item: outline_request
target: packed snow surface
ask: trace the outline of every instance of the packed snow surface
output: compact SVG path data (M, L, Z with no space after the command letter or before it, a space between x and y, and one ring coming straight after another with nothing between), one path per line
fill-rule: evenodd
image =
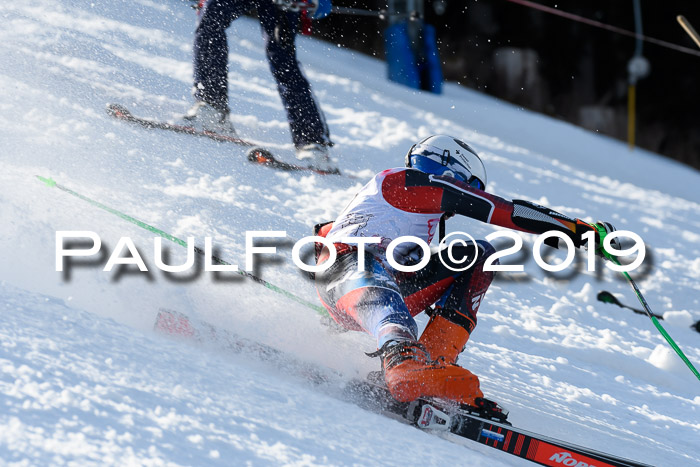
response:
M371 337L358 333L334 334L311 309L235 274L215 274L199 269L168 276L155 267L153 233L36 179L37 174L180 238L194 237L198 246L211 236L217 255L243 267L246 231L285 230L289 239L256 270L264 279L315 303L314 285L291 263L291 242L309 234L314 223L333 219L374 172L401 165L406 150L419 138L438 132L463 137L482 155L489 173L489 191L502 197L527 199L590 221L602 219L643 236L649 252L643 268L633 274L654 312L665 315L664 325L695 366L700 366L700 335L689 326L700 319L700 173L645 152L450 84L439 97L386 82L384 63L311 38L299 37L299 58L328 119L343 177L279 172L245 162L245 149L185 135L146 130L111 119L104 110L107 103L122 103L139 115L175 120L190 104L192 37L196 17L185 1L38 0L3 4L0 34L0 216L0 459L6 464L47 465L203 465L278 464L484 465L526 463L495 450L448 436L438 437L340 401L332 388L315 388L302 378L214 348L167 339L150 331L160 306L185 312L353 378L379 367L363 353L374 349ZM700 383L663 340L648 318L596 300L597 291L608 290L629 306L640 307L627 283L598 260L595 273L585 271L585 252L563 273L545 274L532 260L533 236L523 234L526 249L504 261L525 264L525 274L504 273L491 287L479 312L479 324L459 362L480 376L485 394L510 409L514 425L655 465L700 465ZM230 28L230 92L235 125L242 136L265 143L287 161L294 158L285 114L267 65L257 21L243 17ZM101 254L56 272L56 231L94 231L102 240ZM121 237L131 237L149 270L146 274L133 266L102 271ZM466 219L454 219L449 226L481 238L498 229ZM186 249L164 241L172 265L186 262ZM564 259L566 252L547 253L550 263Z

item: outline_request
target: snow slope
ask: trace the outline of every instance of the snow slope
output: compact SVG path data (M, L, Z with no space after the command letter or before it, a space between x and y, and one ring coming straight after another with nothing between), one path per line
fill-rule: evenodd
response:
M242 266L246 230L285 230L291 240L305 236L316 222L332 219L372 173L401 164L406 150L417 138L434 133L461 135L482 154L489 171L489 191L504 197L529 199L587 220L605 219L643 236L652 255L644 273L635 275L653 310L668 317L663 323L694 364L700 367L700 335L687 327L700 318L700 174L676 163L624 145L450 84L441 97L420 93L386 82L383 63L309 38L299 38L300 59L327 116L342 170L361 179L282 173L246 164L241 148L179 135L145 131L108 118L103 109L108 102L122 102L139 114L171 118L190 104L192 13L185 2L35 0L4 5L0 44L0 133L1 303L0 460L33 464L279 464L420 464L519 462L489 448L440 439L335 400L329 392L252 362L161 338L150 331L159 306L184 311L354 377L378 366L362 353L374 349L371 338L357 333L331 334L308 309L236 276L217 277L201 271L177 279L154 269L152 234L36 180L39 174L182 238L212 236L219 255ZM480 311L480 322L459 362L480 375L485 393L510 408L513 424L657 465L699 465L700 384L669 349L647 318L595 301L597 291L607 289L636 307L630 288L599 262L599 272L545 275L528 254L523 255L527 276L506 275L493 284ZM265 142L291 160L292 150L285 115L266 64L257 22L243 17L231 28L230 87L235 123L242 135ZM89 229L102 237L104 257L61 274L55 271L55 231ZM314 286L290 263L290 244L278 245L280 254L257 271L267 280L314 302ZM107 257L122 236L131 236L152 271L101 271ZM496 229L460 219L449 227L482 237ZM186 260L183 248L169 246L173 264ZM534 238L523 235L530 249Z
M3 284L0 293L3 301L2 318L3 347L0 354L2 398L2 430L0 434L2 461L9 463L27 461L32 465L56 465L73 462L82 465L243 465L247 463L276 465L363 464L374 458L388 465L401 465L410 452L410 462L432 463L435 449L440 449L440 461L458 464L465 455L464 448L432 437L411 427L359 409L323 394L313 393L297 380L258 369L253 362L225 359L216 354L139 332L108 319L96 319L92 314L74 309L57 299ZM491 458L473 452L468 459L476 465L491 465ZM394 444L364 441L384 439L388 431L398 439Z

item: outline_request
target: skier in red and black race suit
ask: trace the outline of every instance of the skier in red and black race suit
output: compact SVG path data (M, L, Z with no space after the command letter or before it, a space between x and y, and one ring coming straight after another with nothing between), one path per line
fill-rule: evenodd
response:
M578 248L584 243L582 235L590 231L596 232L596 245L602 245L602 239L615 228L609 223L590 224L525 200L509 201L486 192L486 173L483 163L474 150L463 142L450 136L436 135L425 139L412 146L406 156L406 167L386 170L378 174L359 191L334 222L322 226L317 234L333 242L338 257L329 268L316 274L317 291L323 304L337 323L350 330L366 331L375 337L386 384L395 399L405 402L421 397L445 398L459 403L481 408L493 404L483 398L478 377L456 363L477 323L477 311L493 278L493 272L484 271L484 261L496 251L487 241L453 247L452 256L455 260L468 259L465 263L444 264L435 252L426 266L415 272L401 272L391 267L386 258L388 243L401 236L414 236L430 243L443 216L461 215L483 222L520 231L538 234L553 230L565 233ZM403 243L392 253L396 262L403 265L416 265L422 250L416 243ZM358 249L346 237L378 237L381 243L365 245L364 273L358 272ZM433 306L427 326L420 337L413 317ZM321 264L329 259L329 250L324 247L317 260ZM453 271L473 260L475 264L464 272ZM557 237L550 237L548 244L556 247ZM450 261L449 255L443 254L443 260Z
M335 168L329 156L330 137L324 116L297 61L295 39L300 23L306 23L327 16L331 11L331 0L201 0L198 23L195 33L194 48L194 82L193 91L196 102L184 118L202 124L203 128L211 131L235 133L229 118L228 81L228 45L226 31L233 21L250 10L256 9L262 28L267 59L289 121L290 129L298 158L312 167L330 171Z

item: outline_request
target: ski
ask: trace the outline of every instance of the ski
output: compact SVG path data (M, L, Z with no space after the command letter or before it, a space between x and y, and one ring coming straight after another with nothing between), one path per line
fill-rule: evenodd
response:
M322 175L340 175L340 171L336 169L330 171L326 171L311 167L302 166L282 161L274 157L273 154L263 148L255 147L248 151L247 157L250 162L256 163L267 167L284 171L312 172Z
M316 385L327 384L336 379L341 378L339 374L332 371L323 369L292 357L288 354L271 346L249 339L245 338L227 330L219 328L203 321L193 319L182 313L168 309L159 309L154 326L154 331L167 336L193 341L206 346L212 346L218 349L222 349L233 354L240 354L256 358L260 361L270 364L288 374L295 374Z
M400 403L392 398L387 388L375 381L353 381L353 392L372 394L372 401L356 402L360 406L399 415L413 425L421 429L444 431L460 437L471 440L541 465L551 466L608 467L649 467L646 464L616 456L515 427L504 421L500 421L477 413L476 409L454 406L444 401L436 401L422 398L409 403Z
M250 148L247 154L248 161L274 169L291 172L308 172L323 175L340 175L339 170L326 171L316 168L303 166L285 162L277 158L268 150L261 147L257 144L237 137L207 130L203 130L187 125L182 125L164 121L160 121L136 116L123 105L112 103L107 105L107 113L116 119L137 125L147 129L157 129L206 138L219 142L231 143L243 147Z
M506 421L506 414L489 407L487 411L469 407L455 405L446 401L423 398L407 403L395 401L385 386L379 372L374 372L365 380L352 380L344 387L343 398L365 409L391 416L424 430L452 433L458 437L471 440L541 465L552 466L605 467L648 467L648 465L514 427ZM344 380L339 373L303 362L278 349L240 336L228 330L223 330L204 322L192 320L187 315L172 310L160 309L154 327L155 331L169 336L187 339L225 349L237 354L253 355L260 360L274 365L318 385L326 385Z
M176 124L164 121L160 121L134 116L124 105L112 103L107 105L107 113L113 117L126 122L132 123L147 129L157 129L169 131L201 137L208 138L218 142L225 142L234 144L245 147L255 147L257 144L236 137L211 131L198 129L192 126Z

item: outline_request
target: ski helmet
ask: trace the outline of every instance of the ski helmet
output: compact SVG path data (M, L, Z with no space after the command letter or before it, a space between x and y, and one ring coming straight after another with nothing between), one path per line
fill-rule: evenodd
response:
M468 145L462 141L453 137L444 135L433 135L413 145L406 155L405 165L425 173L449 176L466 183L481 190L485 189L487 180L485 168L477 153Z

